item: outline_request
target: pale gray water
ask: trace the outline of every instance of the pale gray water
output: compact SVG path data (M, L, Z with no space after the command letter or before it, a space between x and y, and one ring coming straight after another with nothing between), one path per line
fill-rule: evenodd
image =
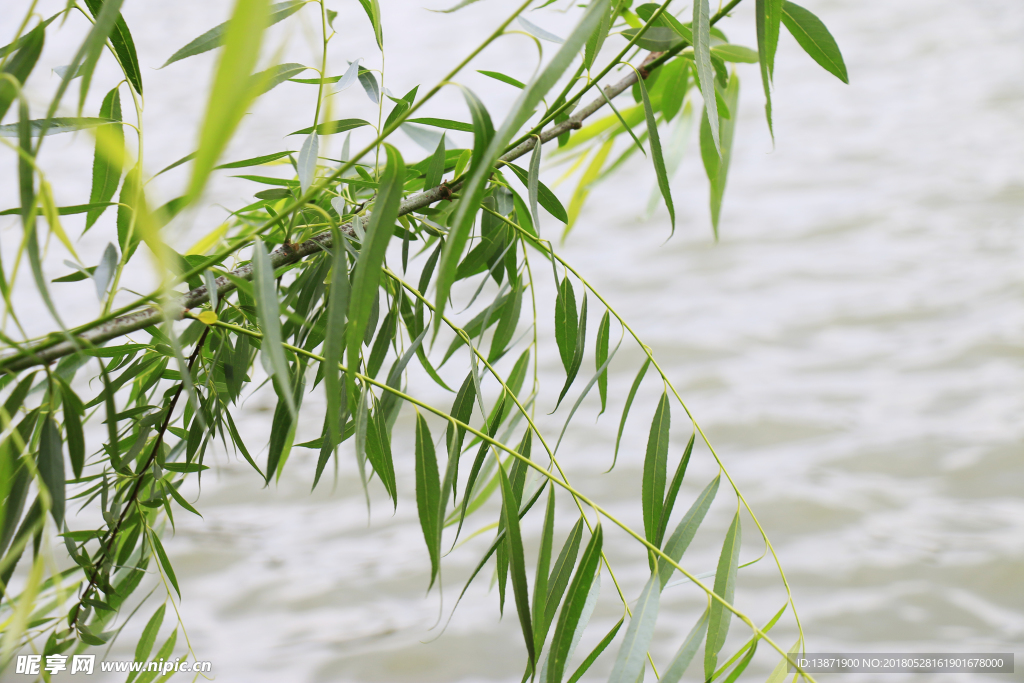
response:
M563 252L626 316L660 359L765 526L786 570L812 651L1024 651L1024 453L1021 421L1024 378L1024 239L1024 132L1024 10L1015 1L860 3L843 0L807 4L826 21L843 50L852 83L846 87L812 63L784 32L778 60L775 151L765 131L756 68L744 68L739 130L718 245L711 243L703 173L693 144L673 185L680 218L671 242L665 210L641 220L654 174L641 158L596 191ZM308 495L313 460L297 450L279 486L263 490L244 461L226 461L204 482L203 521L178 514L178 535L167 541L185 596L181 611L199 658L212 660L222 681L326 681L517 680L524 657L514 611L500 621L484 576L439 640L426 644L438 614L437 592L425 597L427 560L412 501L411 459L400 459L402 501L393 517L382 495L376 495L370 528L353 462L343 459L338 485ZM230 4L189 2L158 7L127 3L150 93L148 167L152 172L190 150L212 59L152 72L171 52L221 19ZM638 522L642 448L656 395L653 383L635 408L617 470L606 477L618 408L591 428L592 412L582 416L561 450L575 484L630 522ZM482 3L453 16L434 15L404 1L384 7L391 70L409 69L426 86L508 11L505 3ZM306 110L284 86L253 112L253 125L233 146L232 159L281 148L277 136L306 125ZM702 608L696 589L680 586L666 591L654 656L665 663ZM743 571L736 601L762 624L783 602L776 577L765 562ZM711 570L734 503L722 494L687 560L694 573ZM621 534L611 534L612 557L629 598L638 596L647 567ZM332 60L373 55L359 8L349 2L342 16L358 29L339 40ZM482 546L477 540L447 558L445 614ZM270 398L255 397L243 430L254 444L269 430ZM618 619L609 580L583 649ZM615 359L612 393L621 399L640 361L632 349ZM684 505L714 473L703 449L688 474ZM525 55L522 41L501 45L481 58L482 69ZM354 89L336 97L343 116L368 115L369 101ZM753 45L751 8L743 4L729 36ZM465 81L492 98L495 117L510 90L470 76ZM236 206L252 188L226 180L212 198ZM435 112L466 117L459 96L453 91ZM744 562L760 554L752 524L745 525ZM764 647L751 668L766 674L778 658ZM168 199L186 177L170 175L157 189ZM773 632L784 647L796 638L790 620ZM677 410L673 435L676 455L687 435ZM196 223L209 229L219 215L208 209ZM596 680L611 667L608 654L595 666ZM557 360L550 355L545 370L558 383ZM65 187L70 204L88 190ZM452 20L458 29L422 36ZM188 245L204 231L198 226L180 242ZM396 95L415 84L397 77ZM562 507L563 534L573 517ZM130 658L130 636L117 651Z

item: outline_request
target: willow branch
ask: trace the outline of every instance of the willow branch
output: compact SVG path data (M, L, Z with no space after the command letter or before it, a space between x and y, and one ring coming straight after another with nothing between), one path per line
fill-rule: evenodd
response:
M48 363L88 347L100 345L110 340L164 321L163 309L157 306L150 306L141 310L118 317L78 335L79 345L66 341L55 344L29 346L0 360L0 371L10 372ZM543 145L569 131L581 128L582 122L606 105L606 100L618 96L637 82L637 73L632 70L618 82L604 88L605 95L578 109L568 120L553 126L535 137L531 137L500 157L497 166L507 164L534 150L538 137ZM329 230L299 244L284 244L270 254L271 265L276 269L295 263L317 253L332 248L332 237ZM461 188L461 180L449 185L443 184L408 197L401 204L398 215L405 215L451 197L451 193ZM164 304L172 318L180 319L186 310L199 306L209 301L210 293L204 284ZM650 53L638 70L645 76L662 64L662 53ZM226 276L219 276L215 281L217 292L221 296L233 291L237 286ZM251 280L253 276L252 264L246 264L230 272L233 278ZM355 232L350 222L341 226L341 231L354 238Z

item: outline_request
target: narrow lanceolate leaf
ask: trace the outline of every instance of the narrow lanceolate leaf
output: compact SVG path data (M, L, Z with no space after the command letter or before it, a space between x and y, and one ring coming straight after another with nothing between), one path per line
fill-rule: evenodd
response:
M632 611L632 617L610 677L608 683L635 683L644 669L648 649L652 640L660 603L660 582L656 573L651 575Z
M608 374L607 370L604 366L608 359L610 328L610 313L606 311L599 326L596 343L595 362L598 373L598 386L601 404L601 409L598 415L602 415L606 408L608 384Z
M620 421L616 441L613 462L609 471L614 468L617 461L617 454L628 415L634 399L650 364L650 358L647 358L641 367L636 376L628 394Z
M559 285L555 306L555 336L564 369L568 372L573 362L577 338L578 326L576 303L574 290L570 280L567 275Z
M256 300L257 315L263 335L260 355L264 370L271 376L293 419L296 413L296 408L292 392L290 373L282 342L279 304L273 266L262 240L256 239L253 249L254 285L253 289ZM267 474L268 480L274 474L268 470Z
M117 249L112 243L108 243L102 256L100 262L93 273L94 283L98 300L103 300L117 265L119 258Z
M155 612L147 623L137 644L135 654L135 661L140 662L144 662L148 660L151 653L164 618L167 603L163 603Z
M368 423L366 447L367 456L370 462L392 500L395 508L397 508L397 499L396 478L390 441L385 418L378 402L374 399L375 408Z
M440 140L428 166L425 176L424 186L424 190L436 187L440 184L443 177L446 159L445 140L445 135L442 135Z
M173 54L160 68L163 68L174 62L209 51L225 44L226 34L231 22L224 22L203 34ZM301 9L306 3L302 0L291 0L273 5L269 9L268 26L275 24Z
M84 409L80 400L70 387L61 379L61 392L63 400L63 406L64 424L68 446L69 458L75 478L81 477L85 459L85 445L84 434L81 420L84 413Z
M766 101L765 106L766 118L770 133L773 137L772 109L771 100L771 83L773 75L774 62L778 41L781 21L783 0L756 0L755 9L758 47L758 58Z
M12 77L20 84L24 84L37 62L45 41L45 24L39 24L22 39L22 43L17 52L6 63L0 73ZM17 95L18 90L8 77L4 76L0 80L0 121L3 117Z
M51 416L47 415L43 420L41 432L37 464L42 481L46 488L50 497L50 511L58 529L62 527L63 523L65 503L65 474L62 441L58 428Z
M417 414L415 445L416 498L420 522L431 561L431 587L438 573L440 561L440 542L439 518L440 484L435 450L426 420L422 415Z
M813 58L818 64L845 83L849 82L845 64L838 46L832 35L818 17L804 8L791 2L783 2L781 20L807 54Z
M711 123L710 134L716 150L721 146L719 140L719 117L714 86L714 72L710 57L710 33L709 0L694 0L693 7L693 21L694 57L699 85Z
M345 347L346 326L345 321L349 300L348 263L341 235L335 232L333 247L333 266L331 284L327 305L328 309L327 326L324 347L325 364L324 369L325 390L327 397L327 408L328 434L332 448L342 442L343 428L347 415L347 392L341 381L339 366L342 360Z
M575 379L581 366L585 351L587 315L587 298L585 291L579 315L579 320L572 360L567 372L567 377L559 396L555 409L556 411Z
M728 603L733 602L741 539L740 516L738 510L726 535L715 576L714 592ZM718 653L724 646L732 615L718 600L711 601L707 640L705 648L705 678L710 678L715 671Z
M567 537L552 568L548 583L548 589L543 626L543 634L539 637L543 640L556 614L560 603L572 576L583 534L584 522L582 516L574 526Z
M92 28L70 67L62 79L62 88L66 88L70 80L80 76L80 88L78 108L78 113L81 114L91 83L96 64L107 40L113 31L115 23L120 19L120 10L123 0L105 0L96 16Z
M600 656L614 639L624 622L624 617L620 619L584 660L569 679L567 683L576 683L589 669L592 665Z
M43 119L27 120L27 132L29 137L45 136L90 129L115 124L112 120L96 117L55 117ZM5 124L0 126L0 137L19 137L19 124Z
M355 386L354 374L359 366L360 347L368 326L372 309L377 298L381 271L388 244L393 234L405 178L405 164L398 150L386 144L387 164L381 180L377 197L359 254L353 279L349 307L349 329L347 333L347 384L350 400L354 404Z
M720 120L721 146L713 137L707 108L705 110L700 132L700 145L702 158L710 184L710 204L714 234L717 241L721 209L731 157L731 149L734 136L737 116ZM730 77L724 100L730 111L736 111L739 92L739 78L734 72Z
M664 392L659 402L651 425L645 459L643 474L642 499L645 534L648 541L656 543L657 530L660 526L665 493L671 412L668 394Z
M665 545L663 551L677 564L695 535L717 493L720 482L720 474L707 485L688 510ZM659 573L663 588L668 585L675 568L667 562L659 560Z
M301 192L305 194L311 186L315 178L319 149L319 145L318 134L314 131L307 136L301 147L298 162L298 172Z
M373 28L375 36L379 49L383 50L383 42L381 18L381 12L378 0L359 0L369 19Z
M523 546L518 514L519 503L503 467L499 462L498 471L502 493L502 520L505 526L510 570L517 611L532 668L536 663L536 654L529 601Z
M685 474L695 441L695 432L690 438L678 465L676 471L670 484L666 496L660 523L654 544L660 547L673 509L678 492Z
M675 214L662 147L653 108L643 79L637 79L642 98L649 135L652 160L654 165L659 188L664 199L670 216L671 226L671 234L674 235L675 223Z
M119 15L109 36L110 43L125 73L127 80L139 95L143 92L140 69L133 39L123 16ZM97 17L101 11L104 0L86 0L86 4L93 17Z
M320 124L315 127L317 134L322 136L331 135L370 125L367 121L360 119L339 119L341 120L329 121ZM314 127L308 127L290 133L289 135L305 134L309 134L314 131Z
M159 537L153 532L149 531L147 533L155 548L161 566L165 574L178 595L180 600L181 595L175 573L163 547Z
M532 115L543 97L548 93L575 58L608 10L610 0L597 0L589 4L580 22L567 38L557 53L538 75L530 82L513 105L507 117L489 145L480 163L474 165L462 190L462 197L450 224L451 228L442 255L436 286L436 304L435 329L439 329L442 316L446 308L451 287L455 280L457 268L468 240L474 219L484 195L493 165L504 148Z
M457 428L449 422L446 442L448 453L448 460L445 476L440 509L440 515L443 519L446 510L449 493L454 497L457 487L458 464L466 429L461 427ZM473 380L473 373L469 372L459 390L449 414L463 424L469 424L476 398L476 386Z
M580 620L600 563L603 537L603 528L599 525L595 530L591 540L584 552L566 596L565 603L560 613L549 653L549 664L545 683L561 683L570 652L573 637Z
M531 215L535 229L539 231L539 214L538 210L539 190L539 177L542 149L542 145L538 139L534 147L530 162L528 179L527 183L529 204Z
M537 568L534 581L533 608L533 627L535 643L535 651L539 652L542 648L547 631L545 622L546 604L554 530L555 512L555 498L554 487L550 486L539 550Z
M263 34L268 22L268 5L266 0L236 0L232 18L227 24L224 34L224 50L221 56L211 90L187 195L191 201L198 196L218 158L227 145L258 89L250 78L258 58Z
M660 679L660 683L679 683L686 669L694 657L701 643L704 639L704 634L708 623L709 611L705 610L701 617L689 633Z

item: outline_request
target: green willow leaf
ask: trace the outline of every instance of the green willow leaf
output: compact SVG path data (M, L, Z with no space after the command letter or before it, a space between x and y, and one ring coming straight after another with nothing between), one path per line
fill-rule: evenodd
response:
M136 647L135 654L135 661L140 662L146 662L155 644L156 638L163 621L166 608L166 602L156 610L144 628Z
M444 175L446 158L445 139L445 135L442 135L425 174L424 187L425 190L439 186Z
M3 67L0 71L0 75L8 75L16 80L18 84L24 84L37 62L45 42L45 24L41 23L24 36L16 53ZM6 78L0 78L0 121L3 117L13 101L17 96L17 87Z
M587 296L585 291L579 315L578 329L575 339L575 345L571 363L567 371L567 377L559 396L555 409L557 410L575 379L581 366L585 351L587 315ZM569 282L567 277L564 282Z
M508 344L512 341L520 316L525 288L518 288L506 299L497 314L498 320L488 355L488 362L493 363L502 357L506 351Z
M374 470L377 474L392 500L395 508L397 508L397 497L396 478L390 441L387 426L379 402L374 398L374 409L370 417L367 431L366 454Z
M637 79L642 98L649 135L651 154L657 178L659 188L664 199L670 216L671 226L671 234L674 235L675 223L675 212L661 143L653 108L643 79Z
M567 275L559 284L555 305L555 337L564 369L568 372L573 362L577 339L579 323L574 290L570 280Z
M685 474L695 441L695 432L690 438L678 465L667 493L660 522L654 544L660 547L664 538L664 536L678 493L680 487Z
M478 70L479 73L494 79L513 86L521 90L525 88L525 84L520 81L505 74L499 72L484 70Z
M637 374L627 396L617 434L613 462L609 471L614 468L617 461L617 455L621 439L628 415L634 399L650 364L650 358L647 358Z
M161 647L154 658L154 661L164 661L170 659L176 642L177 632L176 628ZM136 683L153 683L160 674L158 670L147 670L141 673ZM165 679L161 675L161 681Z
M405 123L414 123L449 130L453 130L465 132L473 132L473 125L448 119L436 118L427 118L408 119Z
M89 129L119 123L106 118L92 117L55 117L43 119L36 119L27 121L28 132L30 137L38 137L42 135L52 135ZM19 124L0 125L0 137L19 137Z
M501 128L494 136L479 162L474 163L462 191L462 195L450 224L450 230L441 259L436 285L436 301L435 332L440 329L441 319L447 305L451 287L455 280L456 271L467 243L474 219L485 193L493 165L504 148L527 121L543 98L554 86L607 12L610 0L597 0L588 5L582 18L553 58L527 86L513 105Z
M284 352L280 321L280 311L274 270L262 240L256 239L253 248L253 264L254 270L253 285L256 301L256 311L263 335L260 354L262 366L268 375L272 377L278 393L283 399L290 415L295 419L296 407L292 392L289 366ZM274 475L273 471L267 470L267 482Z
M370 125L367 121L359 119L343 119L322 123L316 126L316 132L320 135L331 135ZM288 135L297 135L302 134L307 135L313 133L314 127L308 127L293 132Z
M536 663L536 653L529 601L523 545L518 513L519 503L505 470L499 462L498 471L502 493L502 519L505 528L512 582L517 611L532 668Z
M730 44L715 46L711 48L711 54L728 63L758 63L759 59L758 52L749 48L742 46Z
M370 21L373 28L377 44L380 50L383 51L383 40L381 20L381 12L378 0L359 0Z
M545 620L550 565L553 546L554 525L555 517L555 492L553 484L549 489L549 493L539 549L537 567L534 580L533 607L533 615L532 620L534 636L534 647L536 652L540 652L543 646L547 631Z
M713 139L706 108L700 128L700 146L702 158L710 184L710 204L714 236L717 241L721 210L731 157L731 151L735 130L736 118L722 119L720 123L721 146ZM724 102L730 110L735 111L738 103L739 89L739 78L734 72L730 77L725 95Z
M721 146L719 140L719 116L715 94L714 81L714 74L711 63L710 50L710 36L709 0L694 0L693 7L693 35L694 57L698 82L705 104L706 111L709 112L710 128L710 134L713 141L713 149L718 150Z
M719 474L707 485L688 510L665 545L662 551L677 564L694 537L718 491L721 478ZM659 573L662 584L662 589L667 586L675 570L672 565L663 561L659 561Z
M541 206L562 223L568 223L568 215L564 207L548 186L538 180L538 201ZM529 186L529 175L525 170L514 164L508 164L508 166L525 185Z
M765 97L765 113L770 134L774 137L772 118L771 89L775 58L780 30L783 0L756 0L755 9L758 49L758 58Z
M119 20L123 23L120 13L120 8L124 0L105 0L97 13L92 27L75 59L62 79L64 88L72 78L80 77L80 88L78 108L78 113L81 114L92 80L96 65L108 38L114 31L115 25Z
M698 621L691 630L674 656L668 667L663 673L659 683L679 683L682 677L695 655L703 640L709 617L709 611L706 609Z
M218 64L200 133L200 138L187 195L192 202L203 189L210 173L258 91L250 78L258 59L263 36L269 20L269 8L266 0L236 0L232 16L223 33L224 50Z
M43 420L41 429L37 464L42 482L45 486L50 498L50 512L58 528L62 528L65 506L65 473L62 440L57 425L50 416L46 415Z
M846 67L839 48L834 38L819 18L806 9L787 0L783 3L781 20L807 54L821 66L845 83L849 83Z
M252 75L250 81L255 91L255 97L262 96L282 83L291 79L296 75L309 68L303 65L296 63L286 63L277 65Z
M740 515L738 510L726 534L715 577L714 592L730 604L733 602L741 539ZM710 678L715 670L718 654L724 645L732 615L718 600L711 601L707 639L705 649L705 678Z
M209 51L225 44L230 22L224 22L198 37L174 53L160 68L164 68L177 61ZM305 4L304 0L291 0L270 6L267 26L276 24L302 8Z
M608 683L635 683L643 671L646 661L647 652L652 641L660 604L660 582L655 572L649 579L632 611L632 617L611 674Z
M589 654L569 679L567 683L576 683L589 669L592 665L614 639L624 622L624 618L621 618L606 635L602 639Z
M385 254L394 229L402 196L405 177L405 165L400 153L392 145L386 145L387 165L381 178L379 191L358 257L353 278L349 306L349 329L347 333L347 365L350 371L346 376L350 402L354 403L355 391L355 373L360 356L360 345L367 331L372 310L376 301Z
M665 494L671 413L669 395L664 391L655 412L650 430L643 471L642 500L645 537L650 542L656 544L657 531L661 523Z
M110 42L127 79L138 94L143 94L141 75L136 49L131 34L125 21L123 15L119 15L109 36ZM86 5L94 18L98 16L105 0L86 0Z
M348 395L340 376L339 366L343 359L346 337L346 315L349 303L349 286L347 260L342 237L338 231L334 231L333 240L333 265L330 291L327 303L327 328L324 346L324 375L327 409L328 432L330 439L331 449L341 443L344 426L348 411L347 406Z
M601 409L598 415L604 414L606 408L608 383L608 374L607 370L604 366L608 358L610 330L610 314L607 310L602 318L598 331L596 343L595 360L595 365L598 373L598 385L601 405Z
M490 446L488 442L481 440L480 447L471 468L464 493L456 539L459 535L469 507L479 474L482 468ZM486 434L493 439L496 435L501 422L507 398L507 394L503 392L497 408L491 416L487 425Z
M312 132L307 137L301 146L298 161L298 174L300 182L300 187L302 194L306 193L312 185L315 179L319 150L319 139L316 132Z
M440 568L440 537L439 520L440 484L435 450L428 426L424 417L417 413L415 445L416 498L420 522L431 561L431 577L430 586L432 587Z
M174 589L180 599L181 595L177 580L172 566L167 556L160 539L155 532L150 531L146 532L155 547L157 556L163 570Z
M85 460L85 439L81 420L85 412L81 402L67 383L63 379L59 379L63 404L64 425L67 441L69 458L75 478L81 478Z
M603 528L598 525L581 559L566 596L553 637L549 655L549 664L545 683L560 683L569 657L573 637L580 620L600 563L603 537Z
M539 214L538 210L539 192L539 177L542 149L539 139L537 139L531 157L527 182L528 195L530 210L530 214L534 225L539 227Z
M585 520L581 517L570 531L557 557L549 578L542 637L545 637L553 621L563 596L572 576L582 538Z

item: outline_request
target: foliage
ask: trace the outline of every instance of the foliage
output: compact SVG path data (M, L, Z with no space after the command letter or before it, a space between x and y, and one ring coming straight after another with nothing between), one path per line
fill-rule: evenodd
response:
M739 678L762 641L784 657L771 680L785 676L786 654L768 634L792 602L759 627L734 604L743 512L777 562L767 537L697 424L682 452L669 439L673 405L691 415L658 363L630 326L542 234L541 222L575 228L588 193L638 151L648 158L675 230L670 180L682 151L664 133L698 121L716 237L740 95L737 64L757 64L768 99L781 24L815 61L845 82L846 69L832 36L814 14L785 0L756 0L757 50L731 44L717 26L741 0L734 0L712 15L708 0L695 0L691 15L676 15L670 1L633 7L631 0L593 0L577 12L575 27L563 38L546 31L526 0L435 86L396 97L382 87L383 73L355 62L329 77L327 44L336 37L331 0L236 0L232 17L171 55L164 67L188 69L190 56L220 50L197 149L163 171L191 162L191 177L182 196L154 210L147 205L142 130L144 69L117 0L70 0L65 9L42 21L31 2L12 42L0 50L0 139L13 162L19 207L2 212L21 222L21 243L4 237L0 277L5 306L0 407L0 670L26 648L49 655L108 645L141 606L151 614L136 649L145 660L163 635L157 657L170 657L182 622L163 625L181 597L172 559L160 540L179 514L200 514L179 489L206 469L217 442L243 456L256 472L255 488L280 476L294 448L317 449L314 488L332 459L353 454L365 487L382 486L396 507L400 498L392 446L399 411L414 410L415 500L431 565L431 586L442 575L444 550L453 546L469 519L496 534L469 583L494 559L501 605L510 599L522 629L525 674L551 682L579 679L622 633L611 679L631 683L644 674L664 588L678 571L705 591L709 604L660 679L678 681L704 642L704 678ZM660 393L646 448L642 490L643 530L634 531L573 485L556 451L595 384L604 419L618 419L615 457L637 392ZM420 114L440 89L451 86L482 49L511 32L525 30L547 54L529 83L495 71L480 72L521 91L499 123L475 94L462 86L469 122ZM253 99L314 85L318 102L300 148L223 164L222 155ZM291 177L244 176L267 187L184 255L165 242L160 229L200 199L212 173L287 163ZM39 154L49 135L92 130L96 141L90 197L83 205L57 207ZM316 13L324 39L321 65L278 64L259 70L263 31L299 12ZM688 571L682 558L724 481L737 503L711 586ZM22 91L48 40L74 22L89 29L41 116ZM71 329L62 321L44 269L60 246L69 252L73 273L52 280L96 288L104 314ZM652 572L639 598L623 594L604 550L606 526L618 526L636 541ZM550 267L556 284L554 343L566 375L561 387L541 387L537 364L544 340L536 320L538 281ZM594 607L604 574L622 599L623 618L578 665L572 655ZM243 397L267 383L278 399L266 454L243 439L236 424ZM706 443L721 470L673 526L680 489L697 439ZM57 330L45 337L26 337L16 277L24 262ZM472 148L450 149L443 134L425 158L411 163L389 141L399 129L422 141L431 129L472 132ZM379 120L327 119L327 97L358 82L379 107ZM622 406L608 392L608 369L627 336L645 356ZM62 219L85 213L83 230L104 230L110 242L96 265L81 264ZM567 209L540 177L543 145L555 142L551 158L581 172ZM320 439L293 444L305 396L323 386L328 408ZM125 79L111 85L96 115L82 115L99 59L115 59ZM123 277L130 262L152 256L161 286L145 296L134 295ZM544 519L536 570L527 566L520 520L530 513ZM565 541L554 538L557 496L572 497L580 516ZM566 416L555 443L533 420L542 400ZM387 35L377 0L359 0L383 54ZM752 631L748 641L726 659L722 654L733 616ZM343 159L320 157L320 138L346 133ZM431 381L455 396L449 409L418 398ZM72 506L97 512L95 528L78 529ZM153 571L159 576L154 607L141 596ZM498 517L487 525L485 501L500 497ZM588 322L595 306L601 317L589 351ZM124 137L136 135L134 160ZM349 155L350 140L367 142ZM145 341L124 341L135 330Z

